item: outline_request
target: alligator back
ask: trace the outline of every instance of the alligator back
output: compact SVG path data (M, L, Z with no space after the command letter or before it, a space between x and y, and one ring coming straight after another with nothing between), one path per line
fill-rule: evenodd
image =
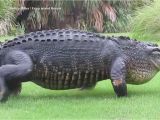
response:
M23 51L31 57L34 64L33 71L29 76L30 80L43 87L51 89L67 89L83 87L89 87L95 85L97 81L109 78L109 73L112 59L114 59L120 51L114 42L109 39L107 40L95 33L84 32L76 30L50 30L46 31L40 31L31 33L24 36L20 36L11 41L8 42L3 45L3 49L6 51L12 50L14 49Z

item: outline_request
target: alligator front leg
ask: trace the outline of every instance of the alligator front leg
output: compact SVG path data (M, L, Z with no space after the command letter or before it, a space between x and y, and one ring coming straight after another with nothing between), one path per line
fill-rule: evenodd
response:
M110 74L111 78L112 84L115 92L118 97L125 96L127 96L127 88L125 80L126 70L125 64L123 58L117 58L114 62L111 69L111 76Z
M20 87L21 81L18 80L22 79L32 71L32 62L30 58L26 53L19 51L13 51L11 52L10 52L5 56L3 64L0 68L0 101L6 101L9 95L15 93L17 93L20 89Z

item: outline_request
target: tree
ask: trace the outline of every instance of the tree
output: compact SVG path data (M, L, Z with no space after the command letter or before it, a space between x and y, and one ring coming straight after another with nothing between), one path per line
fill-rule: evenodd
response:
M18 0L17 5L21 8L18 13L17 20L20 24L24 24L25 28L25 31L28 32L45 29L66 28L70 28L87 29L98 32L103 32L105 28L104 23L107 27L105 20L110 21L109 23L110 27L115 27L110 23L114 23L117 21L117 17L121 14L118 13L124 14L121 9L121 8L125 10L125 12L128 12L126 7L129 7L133 1L123 0L118 1L102 0L69 0L71 1L65 0L41 0L37 1L33 0ZM123 21L127 21L129 17L126 17L126 19L124 15ZM25 7L28 9L21 9Z

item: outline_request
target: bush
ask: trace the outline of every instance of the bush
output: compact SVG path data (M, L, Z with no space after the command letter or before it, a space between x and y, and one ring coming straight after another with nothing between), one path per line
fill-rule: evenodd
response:
M121 1L114 0L116 1L112 0L114 1L110 1L110 3L114 8L116 11L117 18L115 22L109 21L107 17L106 16L105 25L105 32L129 32L131 30L130 26L130 22L132 19L132 17L137 8L139 8L146 5L150 4L153 0L119 0Z
M10 10L8 9L10 9L12 5L12 1L10 0L5 1L7 0L0 0L0 19L4 19L4 17L8 15L8 12L6 12Z
M160 7L160 0L158 0L154 1L151 5L148 5L142 8L137 10L135 16L132 21L132 37L137 39L144 40L158 40L159 42L160 38L160 13L159 15Z
M11 0L0 0L0 35L5 35L10 31L13 26L13 22L12 22L14 17L13 16L13 10L11 10L13 3L13 1Z

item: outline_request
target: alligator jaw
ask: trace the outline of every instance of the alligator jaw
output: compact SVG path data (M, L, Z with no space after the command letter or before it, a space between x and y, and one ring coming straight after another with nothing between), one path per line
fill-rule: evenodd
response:
M159 72L160 68L157 63L153 60L151 60L151 61L157 69Z

